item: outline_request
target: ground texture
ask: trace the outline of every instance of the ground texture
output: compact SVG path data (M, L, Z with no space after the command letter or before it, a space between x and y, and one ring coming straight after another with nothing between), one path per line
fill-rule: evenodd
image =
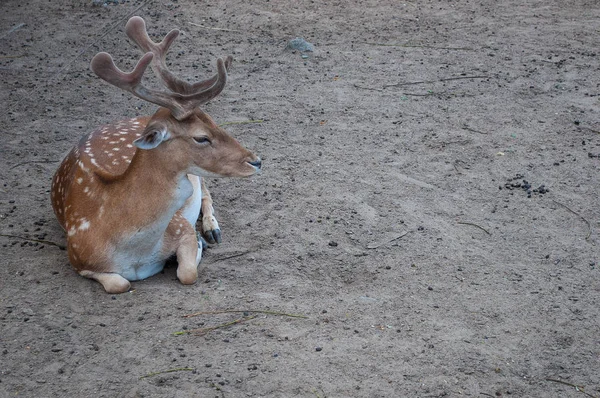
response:
M0 3L0 240L0 397L461 397L600 397L600 49L600 6L594 0L370 1L132 1L120 2L5 0ZM73 272L62 249L64 234L55 219L49 201L50 178L64 155L83 133L110 121L154 112L155 108L101 81L89 71L89 61L98 50L111 53L123 69L131 69L141 54L125 37L123 27L130 14L145 17L152 38L160 39L175 26L183 31L169 58L173 70L191 81L215 73L215 57L231 54L235 59L226 91L204 108L219 123L256 121L225 126L229 132L264 159L264 173L247 180L209 180L225 242L205 252L198 284L187 288L177 281L174 266L147 280L134 283L131 293L108 296L100 285ZM314 52L303 53L285 48L297 36L314 44Z

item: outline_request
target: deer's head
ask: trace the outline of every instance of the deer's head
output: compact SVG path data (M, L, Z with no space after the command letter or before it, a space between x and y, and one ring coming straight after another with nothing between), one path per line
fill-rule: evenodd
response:
M181 165L185 172L203 176L226 176L241 177L250 176L261 169L261 159L248 150L216 124L209 115L202 111L199 107L216 97L224 89L227 79L227 72L233 59L229 56L225 60L217 58L217 73L206 80L190 84L176 77L166 66L165 57L170 46L179 34L179 30L171 30L160 44L153 42L148 36L144 20L139 17L131 17L126 26L126 33L145 53L131 73L122 72L115 64L111 56L104 52L99 53L92 59L91 68L98 76L109 83L129 92L142 99L161 106L146 125L143 135L134 141L137 148L170 157L173 163ZM150 64L155 73L170 91L155 90L142 85L143 74Z

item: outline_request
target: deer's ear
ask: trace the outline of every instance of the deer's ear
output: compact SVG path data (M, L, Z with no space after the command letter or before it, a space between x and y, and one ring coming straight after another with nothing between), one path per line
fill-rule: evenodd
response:
M170 133L165 129L160 130L150 130L140 137L133 142L136 147L147 150L155 148L163 142L171 138Z

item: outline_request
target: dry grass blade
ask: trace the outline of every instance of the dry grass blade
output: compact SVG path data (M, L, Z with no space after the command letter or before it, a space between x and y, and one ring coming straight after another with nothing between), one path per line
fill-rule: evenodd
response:
M477 130L472 128L465 124L465 125L462 126L462 129L472 132L480 134L484 134L484 135L488 134L488 133Z
M361 89L376 91L383 91L383 89L377 88L367 87L356 84L352 84L354 85L354 87Z
M8 55L0 56L0 60L7 59L16 59L24 57L29 55L26 53L22 54L16 55Z
M474 51L474 48L464 47L442 47L427 45L422 45L400 44L389 44L383 43L365 42L364 44L377 46L390 47L416 48L421 48L441 50L447 50L470 51Z
M412 85L425 84L431 84L441 82L457 80L470 79L489 79L491 76L483 75L477 75L473 76L460 76L447 78L443 78L438 80L428 80L424 81L404 82L384 85L382 88L378 88L368 87L356 84L353 84L356 88L368 90L378 91L382 91L387 88L394 87L400 87Z
M27 25L24 23L20 23L15 26L7 31L4 35L0 37L0 39L3 39L12 33Z
M189 318L202 315L212 315L230 313L258 313L272 315L283 316L297 318L308 319L309 317L304 315L279 312L266 310L217 310L215 311L208 311L200 312L184 315L182 316L185 318Z
M584 391L584 387L583 386L579 386L571 383L556 379L551 378L547 378L544 380L557 383L572 387L577 391L582 393L589 397L594 398L598 398L598 397L588 393Z
M585 239L587 240L590 238L592 231L592 227L590 222L582 216L565 205L561 203L554 200L552 201L555 203L561 206L573 214L579 217L587 224L588 228L588 233Z
M140 380L145 378L152 377L156 375L170 373L184 371L193 371L196 369L192 368L173 368L175 369L170 369L162 371L154 372L148 374L140 377Z
M177 336L180 335L193 333L198 336L202 336L212 331L219 329L224 328L238 324L256 318L256 315L252 316L241 318L228 322L214 326L209 327L180 331L172 333Z
M407 235L409 231L405 231L391 238L379 243L371 244L367 246L367 249L375 249L399 239Z
M469 79L486 79L490 76L482 75L476 75L474 76L462 76L446 78L441 79L437 80L423 81L409 82L399 83L384 85L383 88L394 87L398 87L410 85L423 84L429 84L439 82L458 80Z
M480 229L486 233L486 234L491 235L491 233L489 231L482 227L476 224L468 222L463 222L459 221L456 223L464 225L468 225L473 226Z
M27 241L40 243L52 245L57 247L62 250L66 250L66 246L56 243L55 242L46 240L29 238L16 235L6 234L0 234L1 237L15 238Z
M208 262L211 263L211 264L219 261L222 261L233 258L240 257L246 254L251 253L251 251L244 251L242 252L236 253L219 257L213 258Z
M19 166L27 164L38 163L55 163L59 161L53 160L32 160L30 161L26 161L18 163L12 166L9 170L11 170Z

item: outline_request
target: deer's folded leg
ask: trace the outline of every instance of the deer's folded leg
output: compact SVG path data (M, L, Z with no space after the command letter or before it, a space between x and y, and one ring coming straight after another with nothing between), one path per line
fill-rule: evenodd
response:
M213 201L210 193L206 185L205 179L202 179L201 187L202 191L202 202L201 206L202 222L202 231L205 238L210 244L221 243L221 231L217 220L214 214Z
M177 276L181 283L187 285L196 283L198 275L198 266L201 259L202 251L202 243L198 242L194 226L178 212L173 218L168 227L165 235L163 251L166 253L175 253L177 258L178 265L177 272Z
M129 281L120 275L116 273L107 273L95 272L83 270L84 271L78 271L80 275L97 281L97 282L101 283L107 293L113 294L117 294L126 292L130 289L131 285Z

